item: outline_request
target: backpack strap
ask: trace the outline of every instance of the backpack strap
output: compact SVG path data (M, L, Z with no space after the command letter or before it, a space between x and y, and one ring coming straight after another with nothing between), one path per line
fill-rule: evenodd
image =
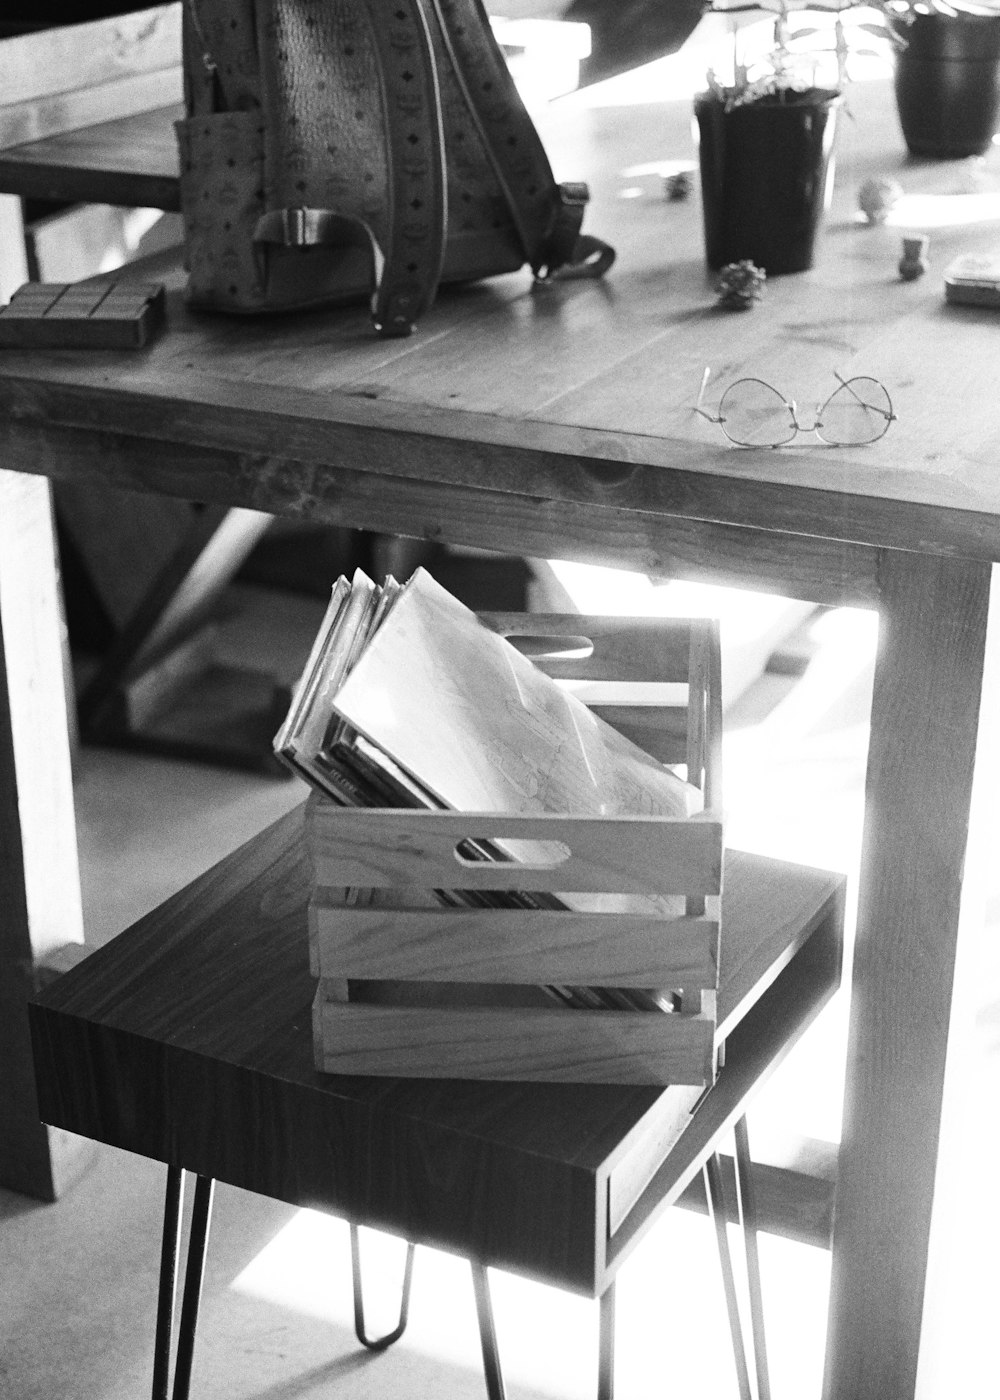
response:
M506 201L525 254L536 279L601 276L614 262L614 248L598 239L581 233L583 214L590 196L587 185L576 181L557 185L546 153L533 122L520 97L481 0L425 0L433 8L458 81Z
M374 268L373 323L381 336L407 336L434 299L443 263L446 229L443 134L439 91L429 31L421 0L339 0L335 6L302 0L257 0L267 177L266 210L255 229L255 241L296 247L369 245Z

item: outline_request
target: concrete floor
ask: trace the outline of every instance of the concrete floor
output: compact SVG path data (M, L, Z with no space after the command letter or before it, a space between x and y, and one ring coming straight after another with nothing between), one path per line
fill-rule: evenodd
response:
M427 1394L457 1400L484 1395L470 1281L465 1262L426 1249L418 1252L410 1327L397 1347L377 1358L360 1351L351 1328L348 1235L343 1223L223 1187L218 1193L192 1392L200 1400L305 1400L333 1393L347 1400ZM132 1400L149 1392L163 1168L103 1147L87 1176L53 1207L0 1191L0 1397L4 1400ZM732 709L727 721L726 778L730 844L850 871L856 871L874 630L867 615L834 611L809 624L810 665L799 680L765 675ZM101 943L300 798L299 785L135 756L86 750L80 758L77 799L88 943ZM625 1400L662 1391L719 1400L737 1393L708 1221L674 1210L652 1231L621 1274L618 1311L618 1394ZM508 1275L494 1275L495 1303L501 1345L512 1395L579 1398L594 1394L597 1305ZM819 1395L828 1275L826 1253L765 1236L762 1245L774 1400L811 1400ZM750 1123L753 1135L767 1134L779 1120L801 1133L837 1138L846 1011L842 997L824 1015L764 1092ZM266 647L280 669L294 674L323 605L243 597L228 634L242 656ZM936 1326L958 1340L959 1365L979 1368L989 1295L977 1286L972 1302L940 1304ZM393 1312L400 1264L399 1243L366 1232L372 1330ZM1000 967L988 957L979 1029L986 1050L984 1093L1000 1087ZM981 1229L964 1264L966 1278L988 1262Z

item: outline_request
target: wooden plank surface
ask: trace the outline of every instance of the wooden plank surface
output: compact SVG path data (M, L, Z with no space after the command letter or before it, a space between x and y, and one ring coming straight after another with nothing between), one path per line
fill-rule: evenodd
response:
M677 576L771 591L819 602L874 606L877 600L876 549L845 542L648 513L617 506L602 508L583 502L558 502L484 489L478 484L442 484L382 475L374 492L370 456L352 441L348 457L360 465L345 468L276 460L274 456L187 445L172 441L103 431L92 421L83 429L55 425L39 413L41 395L34 391L31 419L5 418L0 400L0 450L29 469L84 487L89 483L141 491L160 491L184 500L197 499L319 519L395 534L420 534L427 538L545 557L557 552L561 557L648 571L658 577ZM386 455L396 458L395 436L379 442ZM893 513L880 522L890 534L897 529ZM715 505L723 513L731 503L721 491ZM435 444L435 461L452 450ZM510 455L522 461L525 452L514 448ZM859 532L866 528L866 515L856 521Z
M313 899L310 908L310 923L320 975L361 979L385 977L436 981L542 983L558 982L640 987L663 985L665 967L670 967L670 985L687 988L716 986L716 923L698 918L654 919L638 914L597 915L539 910L408 909L405 913L320 903Z
M33 1013L45 1117L153 1157L173 1160L284 1199L351 1211L455 1248L479 1247L485 1257L590 1290L599 1276L594 1231L607 1173L657 1123L670 1104L654 1089L594 1085L491 1085L322 1076L313 1067L306 920L308 882L298 809L47 989ZM733 853L727 871L736 954L730 971L723 950L721 1012L726 1017L756 980L764 982L791 926L806 926L837 900L842 878ZM767 889L775 918L757 928L751 892ZM476 1191L443 1186L475 1180ZM477 1201L495 1200L495 1209L481 1211Z
M183 114L182 106L167 99L165 103L126 117L99 120L95 117L59 134L27 139L22 128L20 144L0 148L0 190L26 197L69 202L93 202L176 211L180 208L177 149L172 123ZM148 85L143 95L151 100L154 95Z
M347 809L326 801L310 805L309 840L317 886L320 890L346 886L444 888L489 889L525 888L527 871L531 872L530 889L617 893L623 890L664 895L717 894L721 883L722 819L699 813L689 818L624 816L568 818L551 813L527 816L492 813L410 812ZM464 840L557 842L567 849L553 860L550 850L511 866L468 860L456 856L456 844Z
M846 541L990 557L1000 556L1000 486L993 468L993 319L978 309L945 306L937 273L947 257L992 243L996 221L965 222L960 194L953 223L934 229L934 272L915 284L898 280L896 232L862 227L853 220L856 184L868 173L895 173L921 197L947 202L963 172L951 165L913 171L887 135L889 94L877 83L853 91L856 121L843 124L838 192L814 271L771 281L764 306L736 319L718 310L702 259L699 203L622 198L626 169L639 158L691 150L687 103L586 112L570 108L549 118L550 142L560 172L586 174L595 190L586 225L617 243L620 256L605 285L567 282L535 291L524 273L445 294L411 340L387 344L372 337L365 308L254 322L186 314L176 296L170 304L171 333L133 365L111 355L63 357L41 353L0 364L4 412L33 424L66 425L254 455L258 506L337 513L337 472L348 469L410 481L433 498L436 486L494 492L503 507L550 509L553 532L570 506L584 507L594 536L615 528L618 511L633 512L650 524L677 516ZM881 374L892 393L899 420L871 449L827 449L804 437L786 451L737 450L691 410L705 362L713 364L719 385L745 372L765 374L804 404L827 396L834 371ZM148 486L177 493L180 480L163 462L147 469ZM1000 151L988 157L981 178L995 183L1000 172ZM424 535L435 524L413 511L411 529ZM241 487L235 462L226 488Z
M331 999L316 1003L315 1032L322 1048L317 1060L328 1073L399 1075L423 1079L449 1077L462 1080L612 1084L704 1085L712 1079L714 1018L633 1012L508 1007L444 1008L373 1005Z

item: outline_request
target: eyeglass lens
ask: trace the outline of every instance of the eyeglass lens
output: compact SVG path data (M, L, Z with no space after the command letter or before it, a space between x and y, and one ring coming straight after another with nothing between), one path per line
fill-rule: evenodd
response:
M759 379L739 379L730 385L718 404L718 415L723 422L723 434L740 447L781 447L792 440L798 429L790 408L776 389Z
M823 442L834 446L862 445L874 442L887 432L892 415L891 402L887 392L880 382L868 377L856 377L841 385L820 409L816 432Z
M720 400L719 414L723 431L736 445L773 447L784 445L792 441L798 430L791 408L773 387L759 379L747 378L736 381L727 389Z

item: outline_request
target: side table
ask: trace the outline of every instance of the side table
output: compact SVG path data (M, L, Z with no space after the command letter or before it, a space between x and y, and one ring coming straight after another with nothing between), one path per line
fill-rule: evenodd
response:
M306 920L309 880L302 840L302 811L298 808L52 984L29 1009L42 1117L50 1124L168 1163L173 1184L183 1168L202 1178L202 1209L217 1179L297 1205L317 1207L467 1256L477 1266L519 1271L591 1297L605 1298L622 1263L659 1214L677 1199L743 1112L746 1102L805 1029L838 985L842 950L844 877L735 852L726 855L718 1032L726 1041L726 1065L709 1091L573 1084L494 1084L320 1075L313 1064Z

